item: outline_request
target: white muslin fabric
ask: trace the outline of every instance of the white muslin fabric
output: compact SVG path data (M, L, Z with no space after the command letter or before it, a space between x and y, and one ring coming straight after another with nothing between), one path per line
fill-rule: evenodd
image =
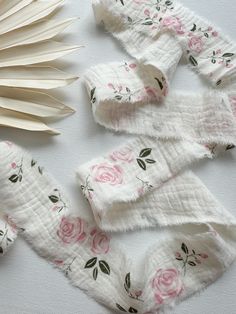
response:
M83 193L91 206L96 224L85 220L79 216L72 215L69 203L64 195L63 190L29 154L17 146L8 142L0 143L0 196L2 212L10 218L38 253L64 272L71 282L101 303L118 313L160 314L168 312L171 307L211 284L232 264L236 257L236 219L222 206L188 167L203 158L212 159L220 153L230 150L236 143L236 98L234 87L236 46L217 29L174 1L136 0L98 0L94 2L95 17L118 39L135 59L126 62L97 65L86 73L85 80L90 97L95 121L109 129L135 134L135 138L110 152L79 167L77 171L77 178ZM142 262L142 277L139 267L112 238L114 232L138 229L157 228L162 234L154 245L147 250ZM182 55L186 56L188 63L217 88L200 93L169 92L171 79Z
M213 86L224 86L226 83L235 82L236 44L218 28L210 22L190 10L177 1L173 0L168 1L164 0L119 0L115 1L111 0L93 0L93 6L96 19L98 24L102 23L109 32L120 41L129 54L138 60L142 59L143 54L147 54L157 43L162 34L167 32L173 35L181 46L183 55L189 64L200 74L204 77L210 80ZM175 59L172 54L170 60ZM166 45L165 50L169 51Z
M186 142L180 143L180 149L186 153L185 162L183 162L177 145L164 146L152 151L146 149L142 154L149 154L154 161L159 157L158 168L163 170L159 175L157 171L152 174L151 167L148 172L153 181L153 186L142 178L143 173L139 173L140 193L136 201L124 202L113 202L113 206L104 207L108 193L123 196L136 191L132 179L139 171L133 172L136 161L131 165L127 160L116 161L108 173L98 175L98 162L107 163L108 157L111 162L120 155L113 153L111 161L111 154L82 167L79 173L86 181L82 187L84 194L91 203L98 204L100 198L107 214L106 220L110 225L109 229L131 229L139 227L157 227L162 229L164 233L147 251L142 262L142 274L140 278L140 269L112 237L112 233L107 233L99 228L93 223L85 221L82 217L72 215L70 205L59 184L25 151L13 144L9 147L4 141L0 146L0 190L1 208L4 213L11 216L14 222L22 231L22 235L42 257L46 258L52 265L59 268L70 279L72 283L100 302L116 312L141 313L162 313L168 311L170 307L207 286L219 277L231 264L235 259L236 219L222 207L194 174L184 170L186 164L210 154L208 149L199 144L191 145ZM121 183L121 166L125 171L126 175L123 179L129 189L126 193L115 188ZM22 167L21 181L17 173L11 166L13 162ZM142 142L137 140L134 152ZM155 166L154 162L148 165Z

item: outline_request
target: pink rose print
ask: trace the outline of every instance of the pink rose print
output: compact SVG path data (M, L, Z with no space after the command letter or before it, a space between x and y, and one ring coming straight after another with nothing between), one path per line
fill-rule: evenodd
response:
M207 56L205 59L209 59L210 60L212 64L219 64L225 66L226 68L230 68L234 67L233 60L234 56L235 58L235 53L229 52L222 52L221 48L216 50L213 50L212 54ZM218 86L221 82L221 80L220 79L217 83Z
M8 215L4 215L4 218L8 224L11 228L11 231L15 234L17 234L18 230L18 228L15 222L12 217L11 217ZM22 230L23 232L23 229L19 229Z
M76 258L73 258L72 261L71 261L68 263L66 263L62 260L54 260L53 262L56 266L61 267L66 276L68 276L71 271L72 273L72 264L75 262Z
M152 287L154 290L155 295L155 299L158 304L163 304L165 300L172 299L173 299L179 296L183 290L183 285L178 270L174 269L159 269L156 273L155 277L152 282Z
M131 72L129 71L134 70L138 67L137 66L135 63L132 63L124 62L120 67L124 68L126 72ZM110 88L115 89L114 85L111 83L109 83L108 86Z
M155 88L148 86L146 86L145 89L145 94L142 100L147 101L145 100L152 101L160 101L161 97L160 98L160 93Z
M151 14L149 9L145 9L144 14L149 17L150 15Z
M62 217L60 226L58 231L57 232L58 237L62 240L65 244L76 243L76 242L81 243L85 240L86 236L85 227L85 222L80 218L66 217Z
M60 266L64 264L64 261L62 260L54 260L53 263L58 266Z
M119 161L119 160L130 163L131 162L135 159L134 158L133 151L128 147L126 147L118 151L114 151L110 156L110 158L114 161Z
M99 164L92 167L93 175L95 181L103 183L107 183L111 185L117 185L122 184L123 180L123 171L121 167L117 165L113 165L108 163L101 163L103 164Z
M191 249L184 243L182 243L181 248L182 252L176 252L175 255L176 260L180 261L182 263L182 267L184 271L184 275L186 275L187 270L187 266L188 268L190 266L195 268L198 265L202 264L203 260L204 259L208 259L208 254L204 253L197 253L195 249Z
M10 164L10 168L14 170L15 173L10 176L9 179L12 183L22 182L23 178L23 157L22 157L20 162L16 163L17 162L13 162Z
M129 68L134 69L138 66L137 65L133 63L131 63L130 65L129 63Z
M210 256L206 255L208 254L203 253L199 254L200 257L204 259L208 258Z
M91 251L96 254L107 254L109 250L110 240L110 238L104 231L96 229L93 229L90 234L92 236L92 240Z
M12 170L13 169L16 169L17 167L17 165L14 161L11 165Z
M213 30L212 35L213 37L217 37L218 36L218 32L214 31Z
M190 50L195 52L197 53L201 53L203 48L203 44L202 39L200 36L192 36L189 41L188 44Z
M114 97L115 100L118 101L130 102L135 94L137 93L137 91L133 92L132 92L128 86L124 86L120 85L115 86L113 83L108 83L107 85L109 89L111 89L113 91Z
M162 26L172 29L178 34L181 35L185 33L183 27L183 26L179 18L177 17L172 16L168 16L164 18L163 19L161 22Z

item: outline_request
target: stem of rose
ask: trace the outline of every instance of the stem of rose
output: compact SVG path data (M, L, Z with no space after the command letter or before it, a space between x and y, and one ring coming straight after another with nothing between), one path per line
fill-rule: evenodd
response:
M188 254L190 255L186 255L186 258L184 262L183 260L183 262L184 276L186 273L186 265L188 261L189 257L195 257L196 255L200 256L200 254Z
M8 233L8 229L7 228L5 233L6 234L4 234L2 239L0 243L1 246ZM5 223L5 227L6 229L6 225Z
M22 165L23 167L23 159L22 157L20 165L16 167L20 168L19 169L18 174L16 175L20 176L18 175L23 174Z

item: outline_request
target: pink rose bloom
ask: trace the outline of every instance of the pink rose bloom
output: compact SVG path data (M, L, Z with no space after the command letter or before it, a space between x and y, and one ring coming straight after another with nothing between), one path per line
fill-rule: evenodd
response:
M15 162L14 161L11 165L12 170L13 169L16 169L17 166Z
M176 258L181 258L182 257L180 253L178 252L176 252L175 255Z
M167 84L166 84L163 89L162 91L162 95L165 97L168 95L169 89Z
M103 183L107 183L111 185L117 185L122 184L123 180L123 171L121 167L117 165L113 165L108 163L101 163L103 164L99 164L92 167L93 175L95 181Z
M155 88L148 86L145 87L145 92L151 100L154 100L158 98L159 96L158 92Z
M96 254L107 254L109 250L110 240L110 238L104 231L96 229L93 229L91 233L90 234L92 237L92 242L91 251Z
M130 64L129 63L129 67L132 69L134 69L138 66L134 63Z
M213 37L217 37L218 36L218 32L214 31L213 30L212 35Z
M178 34L184 34L183 26L179 18L174 16L168 16L164 18L163 19L161 22L162 26L172 29Z
M58 266L62 266L64 263L64 261L60 260L54 260L54 264Z
M192 36L194 37L191 37L188 43L188 45L191 51L193 51L197 53L201 53L203 48L203 43L201 37L197 36Z
M149 9L145 9L144 13L146 16L150 16L150 10Z
M155 277L152 282L152 288L154 289L155 295L155 299L158 304L163 304L165 300L172 299L178 297L183 290L183 285L178 270L174 269L159 269L156 274Z
M80 218L66 217L62 217L60 226L58 231L57 232L58 237L66 244L74 243L78 242L81 243L85 240L86 236L85 229L85 221Z
M119 160L124 161L129 163L133 161L134 159L133 152L130 148L126 147L118 151L114 151L110 156L110 157L113 161L117 161Z
M115 90L115 88L113 84L112 83L108 83L108 87L111 89Z
M142 293L143 293L142 290L137 290L139 291L135 291L134 293L136 297L141 297Z
M199 254L201 258L207 259L208 257L208 255L204 253L200 253L202 254Z
M11 217L8 215L4 215L4 218L11 228L11 231L15 234L17 234L17 231L18 229L16 224L12 218L13 217Z

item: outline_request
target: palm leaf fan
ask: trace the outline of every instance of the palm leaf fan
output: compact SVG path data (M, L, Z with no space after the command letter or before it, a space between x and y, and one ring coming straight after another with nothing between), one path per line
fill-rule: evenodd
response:
M53 67L43 64L57 59L80 48L79 46L65 44L61 42L58 42L52 39L61 32L75 20L75 17L60 21L53 19L51 13L61 6L64 1L60 0L0 0L0 125L33 131L40 131L47 132L51 134L60 134L57 131L47 126L43 119L54 117L58 117L73 113L73 109L65 105L48 93L48 90L65 86L75 81L77 77Z

